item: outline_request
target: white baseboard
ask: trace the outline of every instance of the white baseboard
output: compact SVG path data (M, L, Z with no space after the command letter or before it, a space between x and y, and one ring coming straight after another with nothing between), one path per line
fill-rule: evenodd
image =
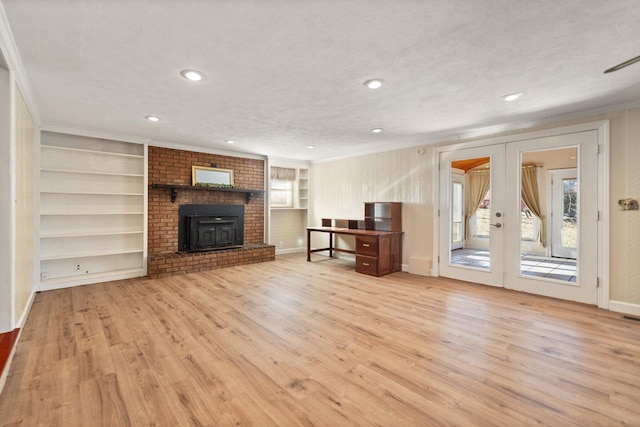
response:
M34 288L25 307L25 308L20 316L17 320L15 328L19 328L22 330L26 322L26 320L30 311L35 298L36 293L36 289Z
M293 253L305 253L307 248L301 247L298 248L278 249L276 248L275 254L278 255L288 254Z
M72 277L68 277L57 279L53 279L41 282L36 291L41 291L54 290L77 286L121 280L139 277L144 277L144 272L142 268L137 268L135 269L123 270L116 272L99 273Z
M609 300L609 310L612 311L630 315L637 317L640 317L640 304L636 304L619 301Z

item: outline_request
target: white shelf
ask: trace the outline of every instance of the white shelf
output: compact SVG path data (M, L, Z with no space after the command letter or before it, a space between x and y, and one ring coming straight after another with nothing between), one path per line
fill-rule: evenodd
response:
M139 231L126 231L94 233L78 233L56 234L41 234L41 239L67 238L70 237L94 237L103 236L122 235L141 234L144 232L141 230Z
M121 173L105 172L91 171L81 170L61 169L41 168L40 171L43 172L59 173L68 174L94 175L105 176L130 177L138 177L143 178L145 174L131 174Z
M78 212L70 213L45 213L47 212L39 214L42 216L91 216L114 215L143 215L143 212L117 212L107 213L103 212L89 213L76 213Z
M41 194L53 194L76 195L88 195L111 196L144 196L144 193L118 193L96 192L87 192L65 191L41 191Z
M43 261L61 260L68 259L76 259L97 257L106 256L126 254L137 253L142 253L144 249L130 249L132 250L110 251L97 251L93 252L73 253L63 254L59 255L45 256L41 256L40 260Z

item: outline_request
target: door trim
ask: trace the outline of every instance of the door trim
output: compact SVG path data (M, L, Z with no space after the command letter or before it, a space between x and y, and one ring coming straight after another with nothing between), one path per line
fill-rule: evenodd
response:
M598 199L597 203L599 215L598 228L598 300L597 307L609 310L610 269L610 233L609 229L610 207L610 136L609 120L603 120L580 124L511 135L464 142L458 142L435 145L432 158L433 200L432 225L433 247L434 260L431 275L437 278L440 274L438 260L441 255L439 251L439 214L440 192L439 161L441 152L454 151L461 149L527 140L593 130L597 131L599 152L598 157L598 168L601 172L597 176L598 186Z

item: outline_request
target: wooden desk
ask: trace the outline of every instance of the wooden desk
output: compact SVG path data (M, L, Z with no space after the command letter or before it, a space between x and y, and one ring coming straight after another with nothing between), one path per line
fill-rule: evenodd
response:
M329 251L329 256L333 258L333 251L356 254L356 271L361 273L378 276L401 270L402 250L402 232L398 232L367 230L331 227L307 227L307 261L311 261L311 254L316 252ZM356 251L334 247L334 234L356 236ZM311 249L311 232L329 233L329 247Z

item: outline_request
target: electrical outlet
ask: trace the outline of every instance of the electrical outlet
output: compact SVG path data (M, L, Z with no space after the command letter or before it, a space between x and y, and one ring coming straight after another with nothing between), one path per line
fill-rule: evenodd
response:
M75 264L75 271L81 271L81 265L79 264Z
M282 241L280 241L278 245L279 248L284 248L284 242Z
M41 281L44 281L49 279L49 273L47 272L42 272L41 275Z

